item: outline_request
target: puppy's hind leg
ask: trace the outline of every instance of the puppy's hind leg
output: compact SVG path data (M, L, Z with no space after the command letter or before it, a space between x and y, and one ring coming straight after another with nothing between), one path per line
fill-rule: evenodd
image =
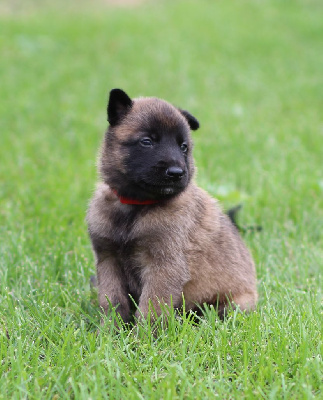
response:
M247 312L254 310L256 305L257 299L257 292L246 292L238 295L231 295L229 300L225 303L219 303L217 309L219 317L223 320L226 316L230 310L234 310L238 308L238 309L242 311Z

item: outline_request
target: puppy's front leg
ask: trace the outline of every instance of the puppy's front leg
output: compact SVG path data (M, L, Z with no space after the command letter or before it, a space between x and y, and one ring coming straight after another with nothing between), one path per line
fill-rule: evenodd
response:
M108 298L112 306L116 308L116 312L118 312L122 318L124 322L128 322L130 315L130 310L129 299L127 293L126 283L122 271L118 266L113 256L109 255L105 255L105 258L98 259L97 266L99 305L107 315L110 307L107 298Z
M145 267L142 277L143 286L141 295L139 301L139 310L136 311L136 317L140 318L142 315L145 319L151 311L155 311L157 315L161 315L163 304L171 305L172 302L174 308L182 306L182 298L183 288L190 278L186 264L182 262L174 264L174 261L168 263L166 259L163 265L153 264ZM150 310L149 304L150 302L154 309L155 310Z

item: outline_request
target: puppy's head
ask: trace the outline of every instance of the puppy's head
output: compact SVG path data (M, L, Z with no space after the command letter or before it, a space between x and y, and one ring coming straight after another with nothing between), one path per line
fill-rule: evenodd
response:
M198 130L199 122L188 112L177 108L158 98L146 98L130 99L126 93L119 89L115 89L110 92L108 107L108 119L110 126L106 133L101 155L100 166L101 175L104 181L121 196L139 200L155 199L160 200L172 197L185 190L191 179L194 172L194 167L192 155L192 142L189 130Z

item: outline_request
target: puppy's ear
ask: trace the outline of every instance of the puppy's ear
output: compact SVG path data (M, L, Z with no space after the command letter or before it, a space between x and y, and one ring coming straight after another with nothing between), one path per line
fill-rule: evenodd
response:
M111 126L118 124L121 120L131 108L133 103L132 101L126 93L120 89L111 89L109 99L107 110L107 119Z
M196 130L198 129L200 125L197 119L193 116L187 111L185 110L179 109L179 110L186 119L191 129L192 130Z

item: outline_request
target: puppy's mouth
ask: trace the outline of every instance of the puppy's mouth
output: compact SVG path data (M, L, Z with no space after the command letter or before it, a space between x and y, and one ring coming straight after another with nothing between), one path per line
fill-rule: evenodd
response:
M183 185L179 185L179 183L171 182L157 184L155 183L149 183L145 181L141 180L139 184L145 191L156 195L169 196L173 195L178 193L184 189Z
M172 187L161 187L160 190L163 195L171 195L175 193L175 189Z

